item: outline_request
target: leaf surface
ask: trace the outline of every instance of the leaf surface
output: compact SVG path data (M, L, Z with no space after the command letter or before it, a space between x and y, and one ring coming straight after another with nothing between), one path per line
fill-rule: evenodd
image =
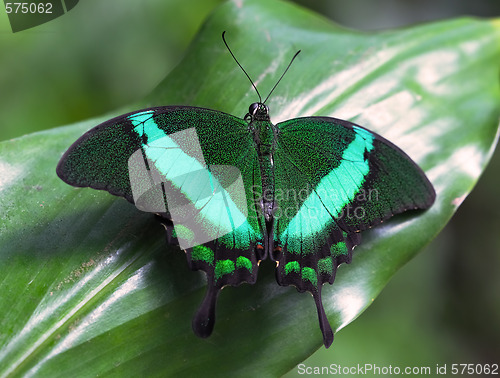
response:
M205 285L202 273L189 271L182 251L166 244L163 230L151 214L142 213L124 200L99 191L71 188L58 179L54 169L63 152L86 130L115 115L149 106L181 104L206 107L242 116L257 98L254 91L221 42L221 32L226 29L228 43L263 95L267 95L296 51L303 50L268 102L274 124L296 116L319 115L348 119L379 133L407 152L426 172L437 192L437 201L428 212L398 216L363 235L363 244L356 248L352 264L340 267L334 286L325 285L322 298L332 327L338 330L354 320L373 301L394 273L435 237L475 185L497 142L500 96L499 85L500 21L458 19L384 32L367 34L345 29L301 8L273 0L250 0L227 2L212 14L194 40L184 59L144 101L100 118L0 143L0 368L0 376L91 376L108 374L173 376L179 374L276 376L289 370L323 344L312 296L276 284L272 263L262 263L257 284L224 289L220 296L214 333L209 339L198 339L191 330L191 318L204 295Z

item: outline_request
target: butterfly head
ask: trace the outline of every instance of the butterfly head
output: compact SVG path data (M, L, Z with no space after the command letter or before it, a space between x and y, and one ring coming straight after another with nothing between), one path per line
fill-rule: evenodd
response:
M247 115L246 114L245 119L249 119L251 121L256 120L261 121L265 121L270 119L269 114L269 107L263 103L259 102L255 103L252 103L249 107L249 111Z

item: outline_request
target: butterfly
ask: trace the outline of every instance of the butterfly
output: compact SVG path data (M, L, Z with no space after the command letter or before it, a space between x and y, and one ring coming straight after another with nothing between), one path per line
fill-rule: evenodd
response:
M216 301L221 289L227 285L236 286L243 282L255 283L260 262L269 259L276 263L276 279L280 286L294 285L300 292L310 292L315 301L324 344L327 349L333 341L333 332L322 305L321 290L325 282L333 284L338 264L351 262L353 248L361 243L361 232L378 225L396 214L413 209L428 209L435 201L435 190L423 172L403 151L381 136L358 125L341 119L314 116L291 119L274 125L270 120L269 108L261 98L256 87L234 56L226 42L223 35L223 41L236 62L247 76L257 92L260 101L251 104L245 117L241 118L215 110L190 106L166 106L149 108L122 115L100 124L83 135L62 156L56 170L59 177L69 185L105 190L114 195L123 197L141 210L156 213L166 230L168 240L185 250L190 269L205 271L207 279L207 292L192 322L194 333L201 337L208 337L214 328ZM272 90L290 67L292 60Z

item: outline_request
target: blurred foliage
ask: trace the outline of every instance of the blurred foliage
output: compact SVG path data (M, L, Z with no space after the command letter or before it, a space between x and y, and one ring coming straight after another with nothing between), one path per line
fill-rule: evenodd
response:
M125 2L121 0L86 0L80 2L71 12L48 23L17 33L11 31L6 13L0 11L0 127L0 140L85 119L119 107L141 98L152 90L179 61L185 49L204 19L221 0L154 0Z
M0 13L0 141L35 131L88 118L117 108L141 98L157 85L176 64L206 15L221 1L211 0L151 0L138 2L118 0L84 0L69 14L49 23L21 33L12 34L5 13ZM355 323L338 333L332 349L319 351L307 363L313 365L336 363L345 365L375 361L382 365L426 365L463 362L499 362L500 350L500 274L500 238L496 230L500 229L500 199L498 195L500 156L498 150L477 188L465 201L452 222L432 245L398 273L373 305ZM303 5L319 7L334 20L359 28L378 29L414 22L465 14L492 16L500 14L499 1L383 1L374 8L373 1L302 1Z

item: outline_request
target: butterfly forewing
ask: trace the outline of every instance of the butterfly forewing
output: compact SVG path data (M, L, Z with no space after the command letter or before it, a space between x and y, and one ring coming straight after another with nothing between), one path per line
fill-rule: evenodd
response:
M219 289L225 285L237 285L244 281L255 282L258 267L255 250L262 241L262 214L257 212L251 188L260 185L260 172L253 143L246 121L224 113L207 109L190 107L158 107L127 114L108 121L92 129L75 142L64 155L57 168L58 175L66 182L74 186L106 190L112 194L122 196L143 210L161 214L169 236L173 236L187 253L189 263L192 269L200 269L206 272L209 286L206 298L193 324L196 332L202 336L207 336L213 327L215 302Z
M400 149L379 135L347 121L325 117L308 117L286 121L278 124L279 136L275 154L276 176L276 188L284 187L285 196L276 198L278 213L283 214L288 210L287 216L280 218L279 225L275 230L277 239L288 236L291 229L295 229L294 224L307 223L311 233L321 234L325 225L336 223L342 231L350 233L364 230L408 209L426 209L433 203L435 196L434 189L420 168Z

